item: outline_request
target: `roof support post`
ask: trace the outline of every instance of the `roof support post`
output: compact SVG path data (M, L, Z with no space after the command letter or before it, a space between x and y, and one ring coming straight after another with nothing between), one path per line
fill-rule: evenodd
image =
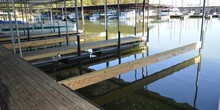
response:
M75 0L75 12L76 26L77 40L77 52L78 56L81 56L81 49L80 40L79 27L79 22L78 17L79 19L78 14L78 4L77 0Z
M12 23L10 10L9 6L9 2L10 1L6 0L6 4L8 15L9 23L10 27L11 39L13 47L14 54L16 54L15 44L15 40L14 35Z

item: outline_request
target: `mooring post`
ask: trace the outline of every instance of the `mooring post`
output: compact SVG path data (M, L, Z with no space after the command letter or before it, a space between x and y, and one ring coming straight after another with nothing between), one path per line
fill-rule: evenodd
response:
M11 39L13 47L13 50L16 55L15 41L13 29L12 25L11 16L10 10L9 7L9 2L10 1L6 0L7 11L9 22L10 27Z
M135 0L135 22L134 33L135 37L137 34L137 0Z
M200 38L201 44L202 42L201 49L199 51L200 54L203 48L204 42L204 22L206 11L205 13L206 9L206 0L203 0L203 13L202 18L201 29Z
M14 0L12 0L12 6L14 14L14 17L16 25L16 33L18 41L19 47L19 49L20 57L23 58L21 46L20 38L18 26L17 18L15 10L15 7Z
M118 52L121 53L119 52L121 47L121 42L120 29L120 23L119 19L120 11L120 4L119 0L117 0L118 10L117 11L118 25Z
M104 0L104 4L105 2L104 6L105 18L105 30L106 36L106 40L108 40L108 24L107 11L107 0Z
M66 43L68 47L69 44L69 38L68 29L67 16L67 11L66 4L66 0L64 0L64 6L65 10L64 8L65 12L65 16L66 30Z
M80 39L79 30L79 26L78 13L78 7L77 0L75 0L75 11L76 15L75 13L76 24L76 28L77 38L77 48L78 52L77 50L78 56L81 56L81 50Z

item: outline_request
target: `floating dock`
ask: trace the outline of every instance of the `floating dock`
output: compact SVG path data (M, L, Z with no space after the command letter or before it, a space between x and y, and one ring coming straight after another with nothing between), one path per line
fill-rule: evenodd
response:
M28 61L41 59L46 58L57 56L73 53L76 53L77 51L77 45L73 45L71 46L65 46L54 48L42 50L39 50L31 52L25 53L23 54L23 58ZM113 39L109 40L106 40L102 41L92 42L81 44L81 51L84 51L90 49L95 49L109 47L113 46L117 46L118 44L118 39ZM143 37L124 37L126 38L121 38L121 45L128 43L141 42L143 39Z
M122 74L139 68L142 67L170 58L187 52L197 49L201 48L201 42L197 42L185 46L169 50L164 52L149 56L133 61L122 64L108 68L103 70L92 72L88 74L82 75L64 80L59 82L60 84L64 84L65 85L73 90L79 89L96 83L109 79Z
M0 109L5 110L83 110L81 109L88 110L96 110L100 109L98 108L81 97L72 91L61 85L41 71L31 65L25 61L10 52L4 48L0 47L0 89Z

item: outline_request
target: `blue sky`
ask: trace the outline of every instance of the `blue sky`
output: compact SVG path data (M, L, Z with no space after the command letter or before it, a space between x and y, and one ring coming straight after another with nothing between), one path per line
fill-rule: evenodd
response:
M174 2L174 6L176 1L177 6L181 6L182 2L182 0L160 0L161 2L161 4L165 4L172 5L172 1ZM196 5L200 4L200 0L183 0L183 6L186 6L190 4L191 5ZM209 5L213 5L211 6L216 5L214 6L219 5L220 7L220 0L210 0L206 0L207 3L209 1ZM159 0L150 0L150 3L154 3L158 4L159 2ZM203 4L203 0L201 0L202 2Z

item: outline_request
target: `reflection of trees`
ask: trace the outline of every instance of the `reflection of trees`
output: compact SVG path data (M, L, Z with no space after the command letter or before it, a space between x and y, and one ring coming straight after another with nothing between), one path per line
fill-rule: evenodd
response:
M126 107L120 109L126 109L134 107L135 108L141 109L145 109L145 107L150 107L154 108L156 106L163 108L182 109L192 109L192 107L187 104L183 103L178 103L171 99L166 97L160 96L159 94L143 89L143 87L163 78L183 69L191 65L196 64L200 62L200 56L193 58L186 61L178 64L166 69L143 78L134 82L128 84L127 82L121 81L120 81L122 86L114 86L114 88L108 88L104 89L110 91L108 92L102 93L98 93L98 95L94 95L93 93L97 93L95 91L98 87L100 90L99 86L91 86L79 90L80 93L87 93L82 95L93 94L93 96L89 98L99 105L101 105L105 108L109 108L114 109L118 107ZM114 82L115 78L108 80L107 81L111 84L112 83L117 84L115 83ZM103 83L102 82L97 84L99 85ZM93 92L89 91L93 89ZM152 103L147 103L147 102L151 102Z

